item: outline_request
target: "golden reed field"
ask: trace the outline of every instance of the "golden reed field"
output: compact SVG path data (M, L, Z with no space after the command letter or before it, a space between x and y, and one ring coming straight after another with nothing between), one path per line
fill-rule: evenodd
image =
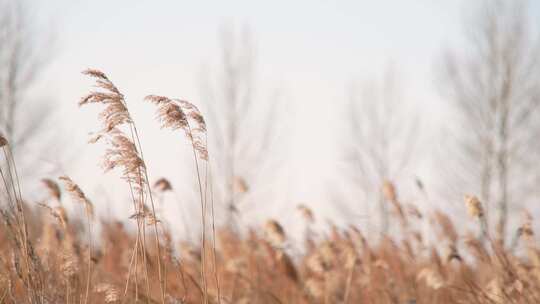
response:
M58 206L22 200L16 164L7 139L0 137L5 166L1 168L2 188L7 194L6 208L2 210L2 222L0 226L0 303L336 303L540 303L540 247L534 240L531 215L525 214L509 246L504 246L496 229L489 229L482 203L473 195L465 197L463 204L478 230L462 234L443 210L424 215L412 206L401 202L395 185L389 180L382 187L394 224L400 228L398 235L374 238L354 225L345 229L330 225L327 233L317 233L309 227L325 225L317 222L317 211L301 205L290 211L300 213L307 230L301 252L293 254L288 249L290 240L286 228L274 219L268 219L264 225L240 232L232 225L215 226L214 203L208 192L205 164L212 152L207 149L205 120L195 105L186 101L151 95L145 100L155 105L161 126L185 134L184 139L192 148L199 193L201 232L199 242L173 242L172 231L155 215L160 193L174 190L168 179L150 181L138 138L139 132L121 92L102 71L88 70L83 73L95 80L97 89L80 99L81 108L93 104L102 110L98 118L104 127L91 139L108 145L103 157L104 171L117 170L131 190L132 201L117 202L131 206L133 212L127 215L138 227L130 232L121 222L107 221L94 217L94 206L78 184L67 176L43 180L43 189ZM68 218L62 202L66 196L79 205L80 218ZM427 241L419 229L427 223L437 236L436 244ZM98 223L103 227L99 235L91 234Z

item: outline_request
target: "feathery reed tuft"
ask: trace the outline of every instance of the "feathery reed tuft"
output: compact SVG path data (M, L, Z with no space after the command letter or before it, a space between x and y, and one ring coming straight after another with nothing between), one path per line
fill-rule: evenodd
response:
M100 103L105 105L105 109L99 114L99 118L102 122L104 127L101 133L107 133L119 126L128 123L132 121L127 108L123 94L121 94L117 87L111 82L103 72L97 70L89 69L83 72L83 74L96 79L96 87L101 89L104 91L93 91L81 99L78 106L80 106L92 103Z
M0 147L3 147L7 145L8 143L7 139L1 134L0 135Z
M474 218L479 218L483 217L484 214L481 202L480 201L476 196L466 195L465 198L465 202L469 215Z
M160 120L162 128L168 128L172 130L183 130L196 151L200 159L204 160L208 160L208 151L205 138L207 128L203 116L197 107L188 101L177 99L171 99L165 96L149 95L144 99L158 106L157 117Z
M153 187L155 191L162 192L170 191L173 189L171 183L165 178L160 178L154 183Z
M146 232L144 222L146 215L151 215L150 222L153 226L157 255L157 261L161 302L165 304L165 295L166 289L162 266L161 248L158 229L157 225L159 221L156 216L152 193L148 180L148 176L145 163L142 154L142 150L136 126L128 110L124 96L102 71L89 69L82 73L96 79L96 86L102 91L93 91L79 101L80 106L92 103L99 103L106 106L98 116L104 126L102 130L90 141L94 143L105 137L110 148L105 151L103 168L106 172L118 167L122 172L122 177L129 185L131 190L134 209L134 218L137 222L137 242L134 247L135 269L135 287L137 283L137 267L142 264L144 271L147 292L150 293L150 280L149 276L146 249ZM151 213L145 210L146 199L150 201ZM126 292L129 284L131 273L130 269L126 283ZM120 128L126 127L129 133L129 137ZM136 286L136 300L138 299L138 289Z
M67 176L62 176L58 178L64 183L64 185L66 190L76 202L81 203L84 207L86 212L90 218L94 218L94 208L91 202L77 184L73 182L73 180Z
M56 199L56 200L60 202L61 200L61 192L60 188L56 182L54 180L50 179L42 179L42 181L45 186L48 190L51 196L52 197Z

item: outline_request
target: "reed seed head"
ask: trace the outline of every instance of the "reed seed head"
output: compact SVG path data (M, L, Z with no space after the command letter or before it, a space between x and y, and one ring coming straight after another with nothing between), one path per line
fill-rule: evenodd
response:
M87 214L89 218L93 218L94 214L94 210L93 205L80 188L72 179L67 176L62 176L58 178L64 183L65 190L71 195L73 200L84 205Z
M479 218L483 217L484 214L481 202L479 200L476 196L466 195L465 198L465 202L469 215L474 218Z
M297 209L306 222L311 223L313 223L315 220L312 210L310 208L303 204L301 204L297 206Z
M120 301L120 290L113 285L108 283L100 283L95 286L95 291L98 293L103 293L104 297L105 303L116 303Z
M528 212L525 211L523 215L523 219L521 225L518 229L518 236L523 238L527 240L531 240L534 236L534 232L532 222L532 215Z
M49 192L50 196L54 198L58 201L60 202L61 200L61 192L60 188L56 182L51 179L45 178L47 179L42 179L42 182L45 186Z
M160 178L154 183L153 188L156 190L154 191L161 192L172 191L172 186L168 179L164 178Z
M176 130L181 129L189 139L199 158L206 161L208 160L208 151L206 141L206 132L207 130L205 120L197 107L191 103L187 101L179 99L171 99L165 96L149 95L144 99L158 106L157 115L158 120L161 122L161 127Z
M395 187L391 181L385 180L383 183L382 191L384 196L388 201L392 201L392 202L397 200L397 195Z
M94 91L83 97L79 103L79 107L91 103L99 103L105 105L105 109L98 116L102 122L104 127L101 133L106 133L116 128L121 125L132 122L130 115L126 106L124 96L118 89L107 77L103 72L96 70L89 69L83 72L83 74L96 79L96 87L101 89L103 91Z
M268 220L265 225L265 232L267 240L274 246L276 247L280 247L285 243L286 239L285 233L282 227L277 221L273 220Z
M39 203L38 205L44 208L48 211L49 215L56 219L61 226L65 229L67 228L68 219L66 210L61 206L54 207L54 208L49 206L45 204Z
M242 177L236 176L235 177L233 183L234 192L237 193L245 193L249 191L249 188L247 182Z
M5 138L3 134L0 133L0 147L3 147L7 145L8 143L7 139Z
M439 289L445 285L445 283L444 279L439 272L432 268L428 267L426 267L419 272L417 276L417 280L420 281L420 280L424 280L427 286L435 290Z

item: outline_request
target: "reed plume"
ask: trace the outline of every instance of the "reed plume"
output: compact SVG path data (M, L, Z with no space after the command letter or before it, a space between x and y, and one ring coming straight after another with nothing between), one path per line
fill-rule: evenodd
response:
M79 103L79 106L92 103L99 103L105 105L105 109L98 115L103 125L103 129L100 134L105 134L119 126L125 124L132 123L132 120L127 108L123 94L118 89L108 78L104 73L98 70L90 69L83 71L83 74L94 78L96 82L96 87L105 90L103 91L93 91L81 99Z
M42 179L42 182L48 190L51 197L55 198L58 202L61 202L61 193L60 188L56 182L54 180L45 178L46 179Z
M160 178L154 183L153 187L155 191L161 192L172 191L173 189L171 183L165 178Z
M94 215L94 208L92 202L88 199L84 193L80 188L70 177L66 176L62 176L58 178L64 183L65 190L71 195L71 196L74 201L83 205L86 212L89 218L93 219Z
M267 220L264 227L266 237L270 244L271 244L275 247L279 248L283 247L284 244L286 240L286 237L284 229L282 227L277 221L273 220Z
M56 220L64 230L66 230L68 226L68 218L67 213L64 207L60 206L52 207L42 203L38 203L38 205L46 210L47 210L48 214Z
M142 151L136 126L128 110L124 96L102 71L88 69L82 73L95 79L96 85L102 91L93 91L81 99L79 106L94 103L102 104L106 107L101 111L98 117L104 128L96 133L91 142L96 142L104 138L108 141L109 147L106 151L104 158L104 170L108 171L116 168L121 168L123 179L127 181L132 191L135 214L140 215L145 215L144 208L147 193L151 204L152 218L156 219L155 209L151 192L145 163L142 155ZM144 218L136 216L137 223L138 237L135 247L139 246L145 271L147 289L150 293L149 280L146 259ZM161 294L161 302L165 303L165 289L162 268L159 235L157 225L158 221L154 219L153 223L157 253L159 283ZM129 136L120 129L125 125L129 131ZM137 254L135 254L136 266L137 264ZM130 281L128 276L126 287Z
M466 195L465 198L465 202L469 215L474 218L480 218L484 216L484 212L480 201L476 196Z
M199 189L199 193L201 209L202 233L201 237L202 249L202 253L201 274L204 291L204 303L208 302L207 292L206 271L206 191L206 185L208 181L208 172L206 172L205 181L205 188L203 191L203 184L198 159L204 160L208 170L207 160L208 162L207 135L207 130L205 121L203 116L197 107L191 103L187 101L179 99L171 99L165 96L151 95L147 95L145 100L154 104L158 107L157 112L157 118L161 123L161 128L167 128L173 130L182 130L191 144L193 153ZM219 287L217 276L215 272L216 283ZM215 246L213 246L213 253L215 256ZM222 300L218 296L218 303ZM216 268L214 264L214 273ZM220 293L218 287L218 294Z
M249 191L249 187L246 181L242 177L236 176L233 180L233 186L235 193L245 193Z
M313 212L310 208L303 204L299 204L297 207L297 209L300 213L303 219L308 223L313 223L315 220L313 213Z
M17 251L13 250L13 256L18 261L19 257L22 257L23 263L19 265L17 273L25 289L27 301L31 303L38 303L43 297L43 283L41 263L35 252L28 233L28 223L26 217L19 177L17 167L8 140L4 135L0 133L0 146L4 154L6 168L0 167L0 176L6 192L7 209L0 209L0 213L7 231L11 236L12 243Z
M100 283L95 287L95 291L99 293L103 293L104 295L104 302L107 303L118 303L120 300L120 293L118 289L114 285L107 283Z
M87 220L88 245L87 274L87 279L85 295L85 303L88 303L90 300L90 290L92 270L92 235L91 222L94 217L94 210L93 205L80 188L72 179L67 176L62 176L58 178L64 183L65 189L71 196L74 201L83 205L84 207Z
M206 143L206 132L207 130L206 123L203 116L197 107L193 104L187 101L179 99L171 99L165 96L149 95L144 99L158 106L157 113L157 118L161 123L161 127L173 130L183 130L196 152L199 158L205 161L208 161L208 151Z

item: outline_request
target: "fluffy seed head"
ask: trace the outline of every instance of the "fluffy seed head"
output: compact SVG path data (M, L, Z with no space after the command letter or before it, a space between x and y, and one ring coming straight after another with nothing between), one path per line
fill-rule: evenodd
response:
M160 178L154 183L153 188L158 192L163 192L170 191L172 190L172 186L170 182L165 178Z
M157 114L157 118L160 120L162 128L169 128L173 130L181 129L183 130L188 127L188 121L186 115L178 103L176 103L172 100L164 96L148 95L150 96L145 97L145 100L155 104L158 106Z
M452 260L461 261L462 261L462 259L455 245L456 244L448 244L448 245L445 249L445 257L447 262L451 262Z
M47 179L42 179L42 182L45 186L49 192L51 197L55 198L58 201L62 200L61 199L61 192L60 188L56 182L51 179L45 178Z
M301 204L297 206L297 209L305 220L306 222L311 223L315 221L313 213L311 209L305 205L303 204Z
M65 190L71 195L72 199L84 205L87 215L92 219L94 215L94 210L93 205L90 201L85 195L78 185L71 180L68 176L62 176L58 178L64 183Z
M79 273L79 267L77 258L74 253L69 250L64 250L62 255L62 259L61 270L64 276L69 279Z
M465 198L465 202L467 209L468 212L470 216L475 218L479 218L483 217L483 210L482 205L478 198L476 196L466 195Z
M122 172L122 178L132 185L137 193L140 194L144 192L144 186L146 182L145 174L146 168L144 163L134 143L121 132L117 130L113 130L113 133L107 138L111 147L107 150L104 157L103 167L106 172L116 168L120 168Z
M6 146L8 143L7 139L2 135L4 134L0 134L0 147Z
M119 128L121 125L128 124L133 127L135 126L127 109L124 97L119 91L117 87L111 82L103 72L90 69L82 73L96 79L96 86L103 90L92 92L83 98L78 105L84 105L90 103L100 103L105 105L105 109L99 114L99 118L104 123L104 127L90 142L96 142L101 139L106 139L110 147L105 153L103 165L105 172L118 167L122 169L122 176L133 188L139 198L143 197L146 171L145 165L133 140L128 138Z
M390 181L386 180L383 184L382 191L385 198L389 201L394 201L397 199L397 195L396 190L394 186Z
M145 98L146 101L156 104L158 106L157 115L158 119L161 123L161 128L168 128L174 130L182 129L196 151L200 159L204 160L208 160L208 151L205 138L206 138L206 123L201 113L197 107L188 101L177 99L171 99L164 96L150 95Z
M79 103L79 107L91 103L100 103L105 105L105 109L99 114L99 118L103 124L103 129L100 133L106 133L116 128L121 125L132 121L129 113L127 109L124 97L117 88L107 77L103 72L96 70L89 69L82 73L96 79L96 87L102 89L101 91L94 91L83 97Z
M246 181L242 177L236 176L234 179L233 183L234 183L233 185L235 193L245 193L249 191L249 188Z
M265 232L267 240L274 246L277 247L281 247L285 242L286 238L284 230L278 222L274 220L268 220L265 225Z
M67 228L68 219L66 210L61 206L54 207L54 208L44 204L40 203L38 205L46 209L50 215L56 219L61 226L65 229Z
M439 272L433 269L428 267L423 269L418 273L417 277L417 281L424 280L427 286L435 290L439 289L445 285L444 279Z
M116 303L120 301L120 293L119 289L114 286L114 285L106 283L100 283L95 287L95 291L98 293L103 293L105 296L105 303Z
M357 253L352 245L349 245L344 248L345 263L344 265L346 269L353 269L356 264L358 260L358 256Z
M324 281L314 278L310 278L306 280L305 284L305 288L308 294L314 298L319 298L323 297L325 292L324 289Z
M534 232L532 226L532 217L530 213L528 212L524 212L523 216L523 220L521 225L518 229L518 236L523 238L527 240L531 240L534 236Z
M314 253L308 257L306 261L306 265L310 271L311 270L314 273L318 275L322 275L327 271L330 269L330 265L326 262L322 255L318 253Z

